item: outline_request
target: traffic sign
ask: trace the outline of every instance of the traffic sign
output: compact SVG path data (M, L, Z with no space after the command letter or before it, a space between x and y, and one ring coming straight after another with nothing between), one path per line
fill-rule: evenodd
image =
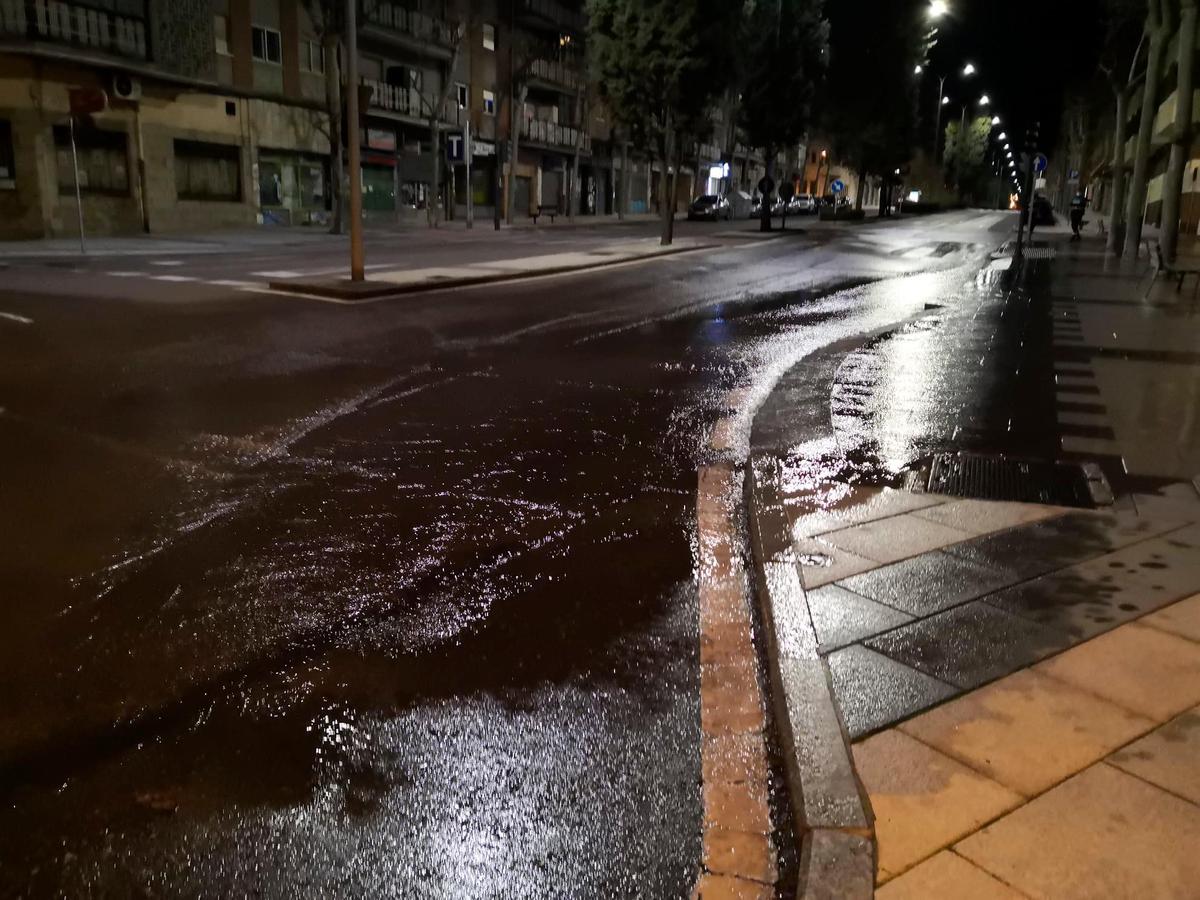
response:
M830 186L830 190L835 194L839 194L845 191L845 183L840 179L834 179Z
M1046 170L1048 163L1047 157L1043 153L1039 153L1035 156L1034 165L1035 172L1040 173L1044 172Z

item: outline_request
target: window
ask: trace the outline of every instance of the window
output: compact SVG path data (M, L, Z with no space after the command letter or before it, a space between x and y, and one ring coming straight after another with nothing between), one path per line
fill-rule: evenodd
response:
M482 25L482 43L485 50L495 51L495 29L494 25L486 23Z
M0 120L0 189L10 189L15 188L15 158L12 134L11 123L5 120Z
M469 94L467 85L460 83L456 84L457 104L459 109L467 109L468 107Z
M300 42L300 66L302 70L316 74L323 74L325 70L324 59L324 49L318 41L305 39Z
M483 93L483 110L486 115L493 116L495 115L495 95L492 91L484 90Z
M240 158L238 146L186 140L174 140L174 158L176 191L178 199L226 201L237 202L241 200Z
M277 65L282 64L282 44L280 31L259 26L252 26L252 55L255 60Z
M259 179L260 205L266 207L283 206L282 166L277 162L259 159Z
M214 24L215 46L217 54L227 56L231 55L229 44L229 27L227 17L222 15L214 15Z
M94 128L76 128L76 144L78 159L80 189L85 192L129 196L129 183L127 137L125 131L111 131ZM57 174L60 193L73 194L75 185L69 126L56 125L53 130L56 152Z

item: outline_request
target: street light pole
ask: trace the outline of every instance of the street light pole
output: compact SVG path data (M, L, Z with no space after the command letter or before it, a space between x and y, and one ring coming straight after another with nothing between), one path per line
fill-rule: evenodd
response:
M944 75L939 77L939 87L936 102L937 106L935 124L935 150L934 163L936 164L939 160L941 140L941 113L943 104L944 90L944 84L947 76Z
M349 147L350 207L351 281L364 281L364 255L362 225L362 196L358 65L357 50L356 0L346 0L347 82L347 131Z

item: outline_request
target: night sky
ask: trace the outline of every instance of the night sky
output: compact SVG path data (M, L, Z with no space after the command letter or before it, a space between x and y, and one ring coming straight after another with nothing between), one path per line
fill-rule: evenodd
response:
M944 92L952 99L946 110L958 116L964 91L972 101L987 92L994 112L1002 117L1004 128L1018 146L1031 122L1041 120L1041 149L1052 150L1058 135L1065 91L1073 84L1095 77L1097 53L1102 34L1101 0L948 0L950 12L937 21L939 40L930 55L930 66L923 80L921 96L922 131L929 134L937 100L937 76L950 72ZM958 74L968 60L979 69L965 86Z

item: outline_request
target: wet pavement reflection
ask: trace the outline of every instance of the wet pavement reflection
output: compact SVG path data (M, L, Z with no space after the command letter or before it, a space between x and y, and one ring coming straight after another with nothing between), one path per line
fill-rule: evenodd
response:
M779 242L738 252L367 311L306 313L302 341L265 311L252 312L259 336L278 329L272 352L252 360L227 342L232 312L205 338L203 324L146 321L134 361L92 374L99 391L93 409L65 388L41 411L18 390L1 420L6 458L29 480L6 497L29 523L28 534L1 557L8 637L0 673L0 770L3 894L68 895L299 893L386 896L578 896L687 896L700 858L694 499L696 466L716 456L707 437L737 391L739 430L726 454L745 455L753 411L778 379L809 353L913 320L932 302L969 322L980 243L929 239L907 224L909 243L932 246L937 271L818 296L820 282L859 282L888 273L893 255L869 246ZM937 406L905 407L903 393L919 386L928 405L951 393L921 362L948 350L918 326L867 348L838 371L834 415L837 439L863 445L890 470L953 417ZM215 382L179 384L168 348L195 341L186 357L224 359L229 368ZM886 374L903 420L853 390ZM71 491L53 483L57 463L69 463L79 511L80 544L70 545Z

